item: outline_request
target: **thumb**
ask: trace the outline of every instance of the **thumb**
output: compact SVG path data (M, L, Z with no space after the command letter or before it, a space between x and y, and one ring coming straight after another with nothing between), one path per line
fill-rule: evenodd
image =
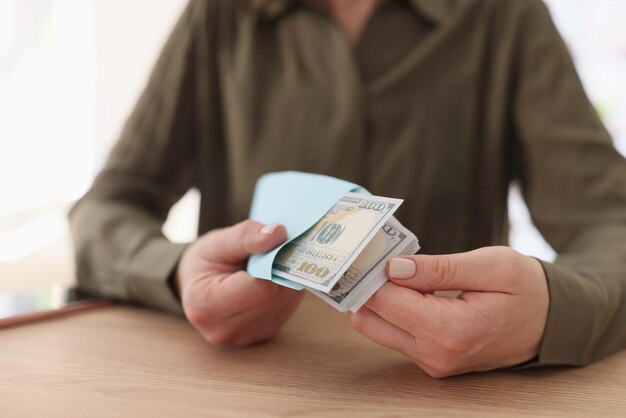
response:
M516 267L520 262L521 254L507 247L487 247L469 252L445 255L418 255L392 258L388 263L386 271L388 278L398 285L414 289L424 293L439 290L486 291L509 293L516 285Z
M246 220L230 227L225 228L213 231L206 236L207 243L206 247L211 248L211 259L215 261L231 264L240 263L244 261L252 254L269 252L285 241L287 237L287 232L285 227L280 224L270 224L266 225L252 220Z

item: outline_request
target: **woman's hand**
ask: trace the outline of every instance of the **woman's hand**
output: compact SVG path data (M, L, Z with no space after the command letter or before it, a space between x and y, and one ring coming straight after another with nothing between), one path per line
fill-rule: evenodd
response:
M277 285L271 281L255 279L244 270L247 258L254 253L261 253L270 251L286 240L287 234L284 226L275 224L265 226L255 221L247 220L231 227L212 231L204 235L185 250L177 269L177 282L185 314L188 319L210 344L244 346L267 340L273 337L295 309L303 293Z
M387 274L390 280L351 319L352 327L379 344L407 355L428 374L434 377L444 377L472 371L482 371L514 365L527 361L538 355L547 317L549 301L546 278L540 263L507 247L488 247L465 253L435 256L418 255L394 258L387 264ZM462 290L458 298L435 297L431 292L440 290Z

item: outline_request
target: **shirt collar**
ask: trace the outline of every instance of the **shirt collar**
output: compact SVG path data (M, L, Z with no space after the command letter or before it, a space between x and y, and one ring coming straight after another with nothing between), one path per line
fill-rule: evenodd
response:
M443 22L446 16L447 12L447 5L445 0L411 0L408 2L412 5L416 12L433 24L437 25Z
M254 7L259 13L262 17L268 20L274 20L280 17L291 8L297 4L300 0L266 0L264 1L259 1L260 5L254 5Z
M414 10L424 18L435 25L440 23L444 20L446 12L446 0L409 0L409 3L413 6ZM261 15L269 20L277 19L283 15L293 7L302 2L302 0L266 0L264 4L259 7Z

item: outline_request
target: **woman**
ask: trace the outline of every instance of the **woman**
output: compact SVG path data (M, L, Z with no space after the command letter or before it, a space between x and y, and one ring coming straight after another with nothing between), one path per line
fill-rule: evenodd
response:
M245 221L255 181L262 173L292 169L327 174L362 184L375 194L405 199L397 218L420 237L425 255L393 259L388 264L389 281L351 320L356 329L378 343L406 354L433 377L524 364L587 364L626 346L626 161L612 148L611 140L585 96L567 52L541 0L388 0L264 1L192 0L178 23L121 138L89 193L72 209L71 222L77 253L78 275L83 284L110 295L174 311L182 310L210 344L246 345L272 338L297 305L300 294L250 276L242 269L249 254L269 251L286 239L284 227ZM520 181L535 224L559 255L555 263L535 260L500 245L506 243L506 199L509 182ZM171 244L160 232L169 207L192 186L201 190L200 238L189 246ZM436 298L431 291L456 288L465 291L458 299Z

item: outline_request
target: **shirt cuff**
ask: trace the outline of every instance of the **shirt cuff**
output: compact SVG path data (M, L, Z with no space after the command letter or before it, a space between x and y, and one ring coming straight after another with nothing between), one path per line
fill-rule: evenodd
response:
M538 359L530 364L525 364L523 368L544 365L583 365L590 362L590 341L594 331L594 313L597 308L594 304L593 292L588 290L589 284L583 278L567 267L552 263L539 260L543 267L547 281L550 301L547 321Z
M145 305L172 313L183 315L182 305L169 285L168 280L174 272L183 252L189 244L174 244L162 236L148 241L133 257L127 271L129 275L128 290L131 299Z

